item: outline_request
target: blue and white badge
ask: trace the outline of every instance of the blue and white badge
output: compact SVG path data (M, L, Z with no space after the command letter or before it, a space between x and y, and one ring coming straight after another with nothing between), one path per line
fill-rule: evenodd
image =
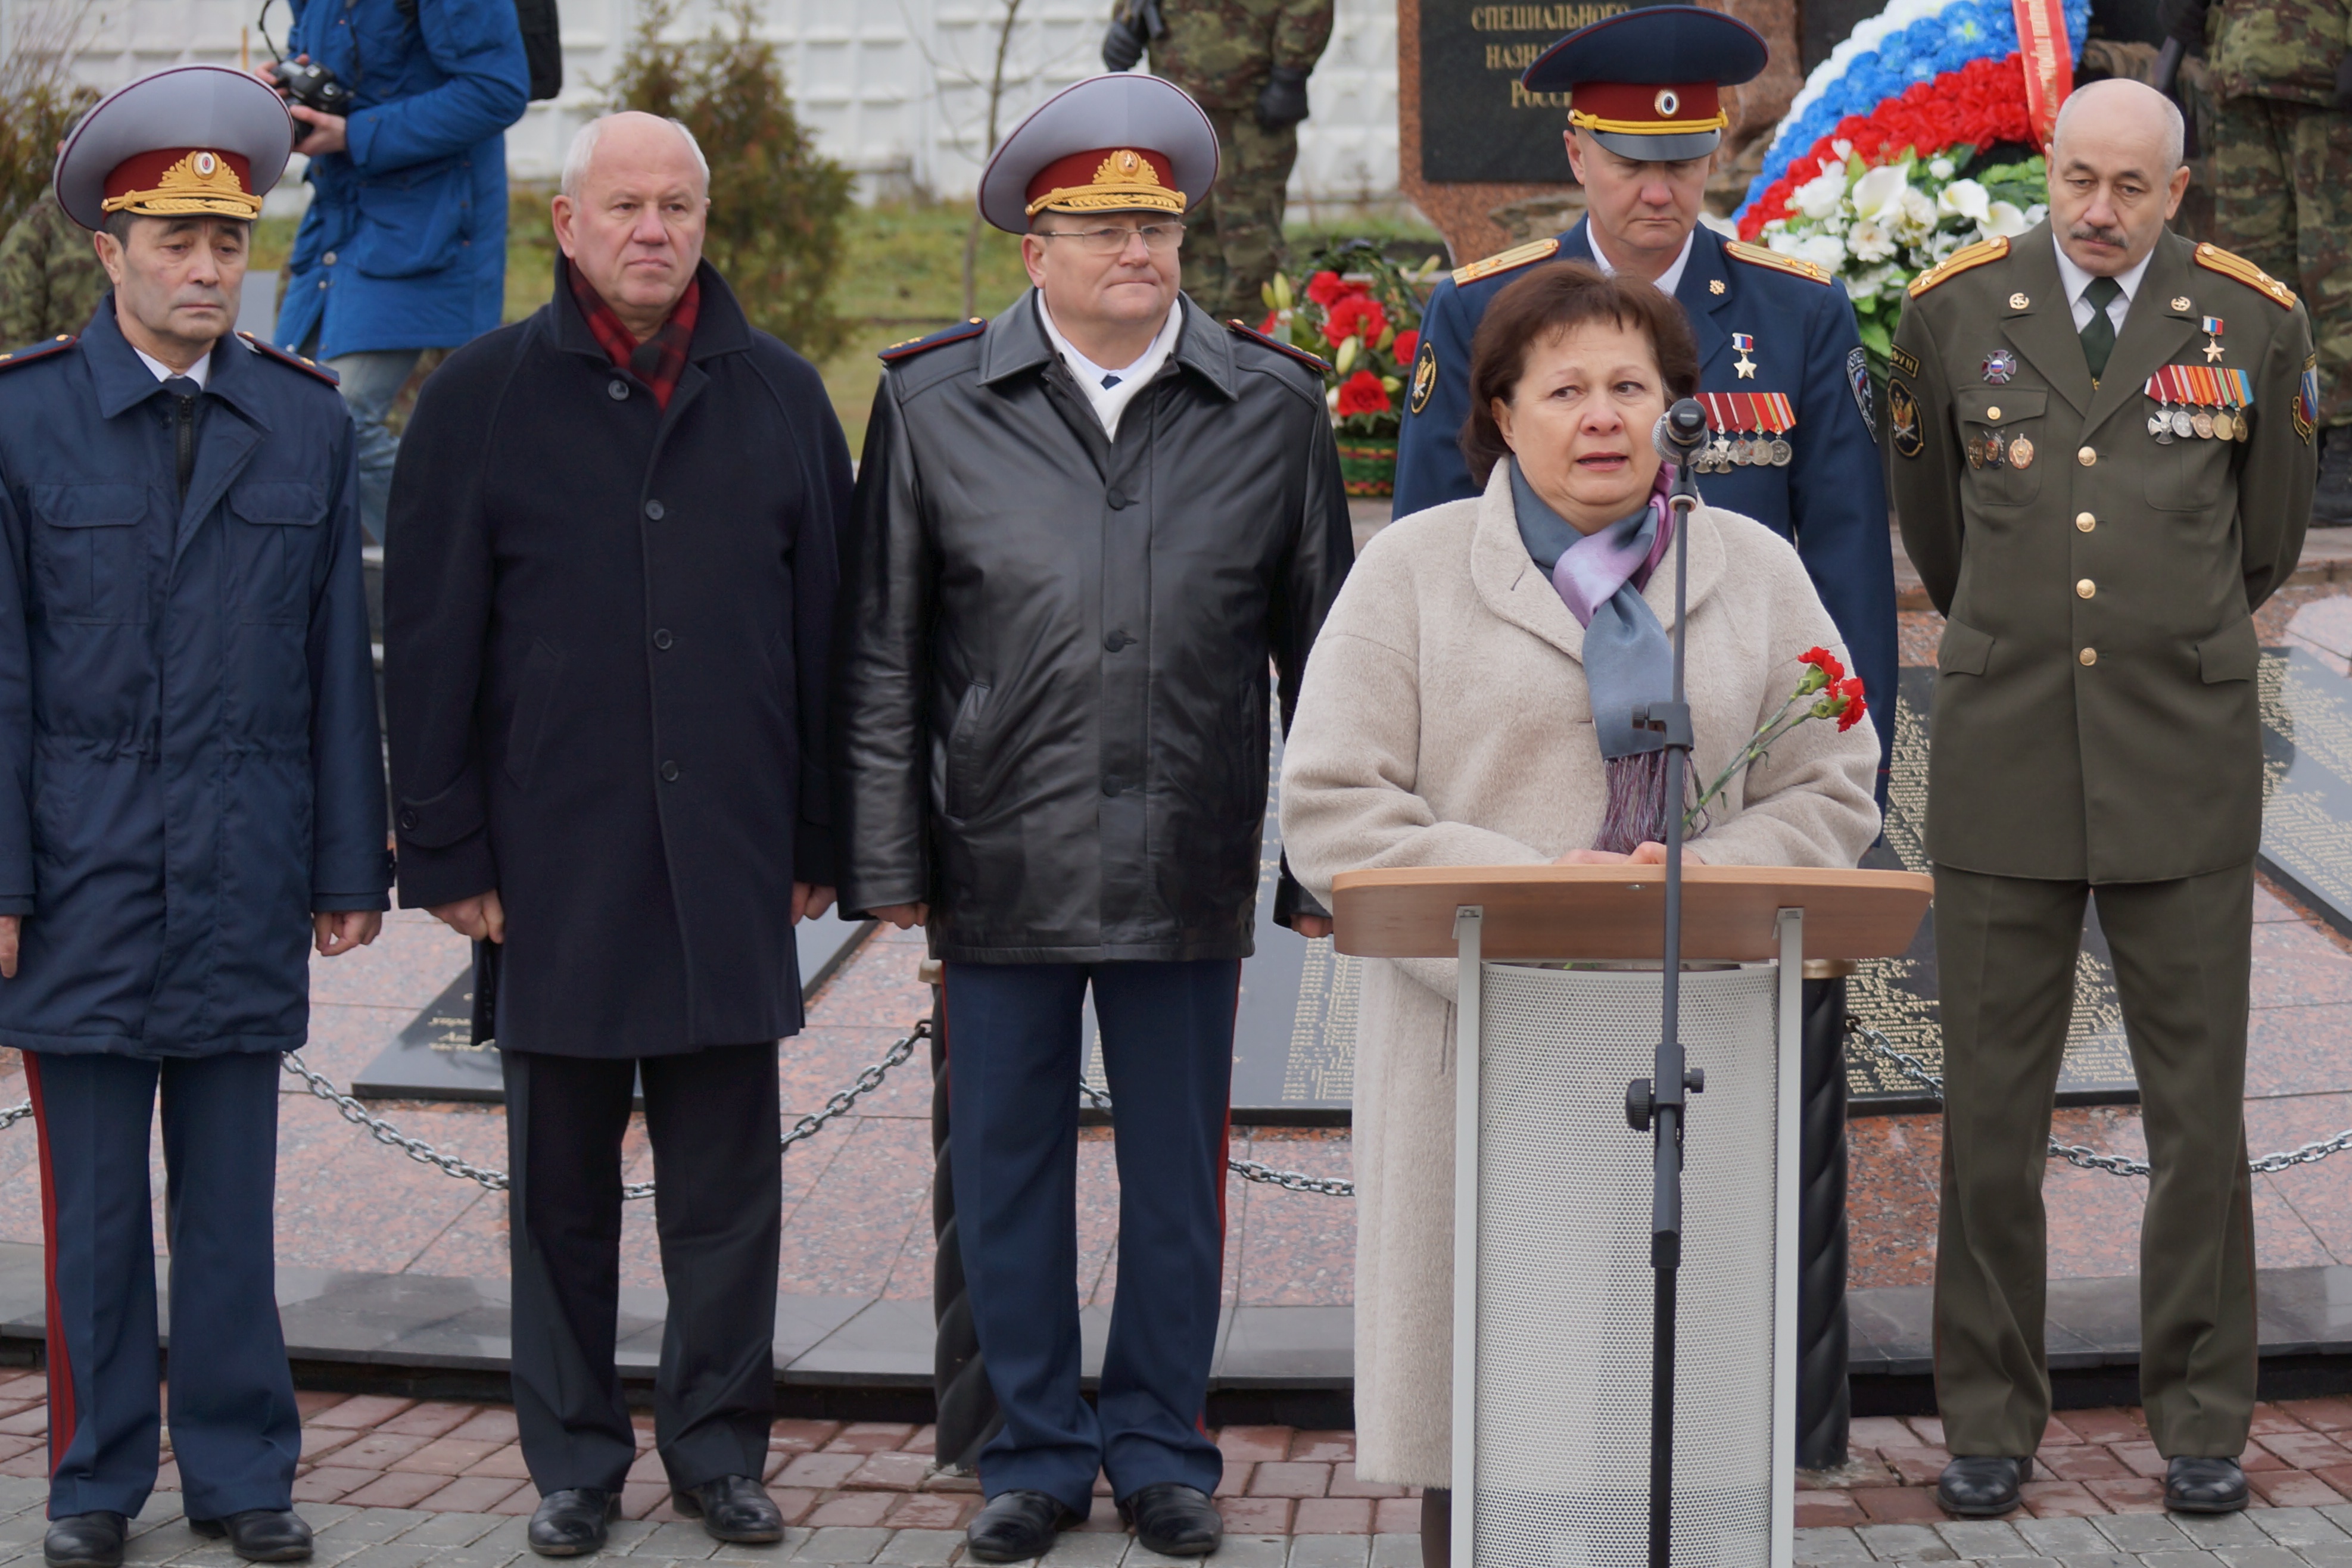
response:
M1994 350L1985 357L1981 368L1982 380L1989 384L2000 385L2008 383L2014 376L2017 367L2016 356L2009 349Z

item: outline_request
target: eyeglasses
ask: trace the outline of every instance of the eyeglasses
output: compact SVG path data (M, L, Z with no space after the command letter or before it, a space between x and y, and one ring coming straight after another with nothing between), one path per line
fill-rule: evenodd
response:
M1040 239L1070 238L1077 240L1084 253L1107 257L1123 253L1131 238L1139 235L1150 252L1162 255L1178 249L1187 230L1183 223L1171 222L1149 224L1132 227L1111 225L1085 229L1034 231Z

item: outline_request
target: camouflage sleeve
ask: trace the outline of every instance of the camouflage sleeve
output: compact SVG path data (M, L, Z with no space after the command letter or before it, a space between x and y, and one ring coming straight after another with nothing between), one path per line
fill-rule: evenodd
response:
M1334 26L1335 0L1284 0L1279 14L1273 45L1272 66L1310 71L1328 45Z
M21 347L47 335L40 329L47 316L44 237L35 218L37 209L29 209L0 239L0 349Z
M0 239L0 349L13 348L80 330L109 285L87 234L67 215L52 196L45 193Z

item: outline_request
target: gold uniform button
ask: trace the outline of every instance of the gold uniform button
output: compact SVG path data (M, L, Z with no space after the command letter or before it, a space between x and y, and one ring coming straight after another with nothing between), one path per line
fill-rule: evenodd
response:
M2095 595L2096 588L2093 580L2085 578L2076 582L2075 589L2078 597L2084 600L2092 599Z
M2095 665L2098 661L2095 648L2086 647L2082 649L2078 656L2079 663L2086 667Z
M2094 465L2097 460L2097 455L2095 450L2087 445L2080 449L2077 454L2078 461L2083 466L2087 467Z
M2078 530L2086 533L2093 531L2096 525L2096 519L2092 513L2086 511L2078 514L2074 521Z
M1986 412L1986 419L1990 422L1998 422L2002 418L2000 407L1995 405L1988 408Z

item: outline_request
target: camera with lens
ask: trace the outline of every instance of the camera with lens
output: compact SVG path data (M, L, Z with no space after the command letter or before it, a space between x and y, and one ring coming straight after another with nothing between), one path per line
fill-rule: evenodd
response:
M289 99L321 113L341 116L350 113L352 91L329 67L315 62L280 59L274 65L273 77Z

